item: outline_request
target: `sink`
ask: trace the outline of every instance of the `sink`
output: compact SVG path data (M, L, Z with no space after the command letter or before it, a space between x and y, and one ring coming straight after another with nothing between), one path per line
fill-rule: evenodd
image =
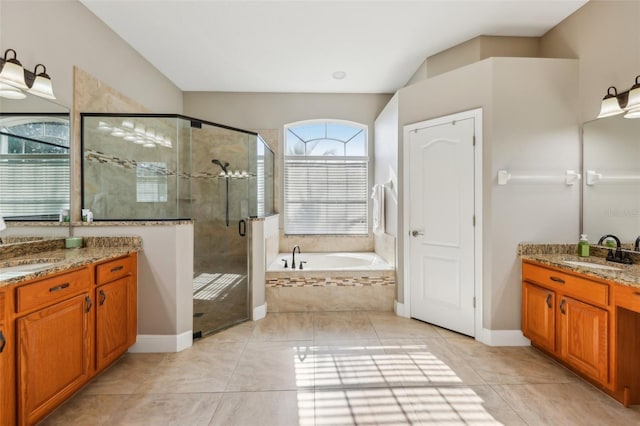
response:
M53 258L42 258L38 259L22 259L4 262L0 262L0 280L12 278L21 276L47 269L55 265L61 261L61 259Z
M586 262L582 261L572 261L566 260L562 262L571 265L585 267L596 269L609 270L616 270L618 271L623 269L616 267L614 267L597 263Z

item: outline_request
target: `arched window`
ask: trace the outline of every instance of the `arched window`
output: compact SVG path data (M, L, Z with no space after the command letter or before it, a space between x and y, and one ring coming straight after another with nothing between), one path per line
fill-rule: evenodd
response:
M286 234L335 235L366 235L368 231L368 164L367 147L368 143L367 126L353 122L333 120L315 120L293 123L285 126L284 187L284 218Z

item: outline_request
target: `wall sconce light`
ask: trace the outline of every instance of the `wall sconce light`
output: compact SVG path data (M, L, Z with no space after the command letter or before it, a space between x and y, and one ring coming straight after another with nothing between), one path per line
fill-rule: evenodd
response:
M16 51L12 49L7 49L4 54L4 58L0 58L0 97L4 97L12 99L20 99L27 96L19 90L23 90L43 98L50 99L56 99L53 93L51 78L46 72L46 67L42 64L37 64L33 72L24 69L22 65L17 59ZM40 73L37 72L40 66L42 68ZM13 53L13 58L8 57ZM20 96L19 92L24 96Z
M601 109L597 118L603 118L625 113L624 118L640 118L640 74L635 79L635 84L627 91L618 94L616 87L611 86L607 89L607 93L603 99L601 105Z

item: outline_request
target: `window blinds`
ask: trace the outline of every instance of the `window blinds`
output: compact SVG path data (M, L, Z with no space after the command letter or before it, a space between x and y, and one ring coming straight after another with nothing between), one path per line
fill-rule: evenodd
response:
M69 209L70 179L69 173L70 167L68 154L50 154L36 155L32 154L22 155L11 154L9 155L0 155L0 215L6 218L19 219L42 219L57 220L60 209Z
M336 160L304 159L292 157L285 157L285 233L290 234L322 234L345 235L367 234L367 207L368 185L367 160Z

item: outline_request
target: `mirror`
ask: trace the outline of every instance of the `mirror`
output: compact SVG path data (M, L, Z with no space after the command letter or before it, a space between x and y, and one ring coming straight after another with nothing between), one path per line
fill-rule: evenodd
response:
M640 234L640 119L626 119L621 115L587 122L583 127L583 210L583 233L587 233L591 243L597 243L601 236L608 234L616 235L627 249L633 249L634 243Z
M59 211L70 207L70 122L68 109L55 103L26 92L26 99L9 99L0 97L0 215L7 221L59 221Z

